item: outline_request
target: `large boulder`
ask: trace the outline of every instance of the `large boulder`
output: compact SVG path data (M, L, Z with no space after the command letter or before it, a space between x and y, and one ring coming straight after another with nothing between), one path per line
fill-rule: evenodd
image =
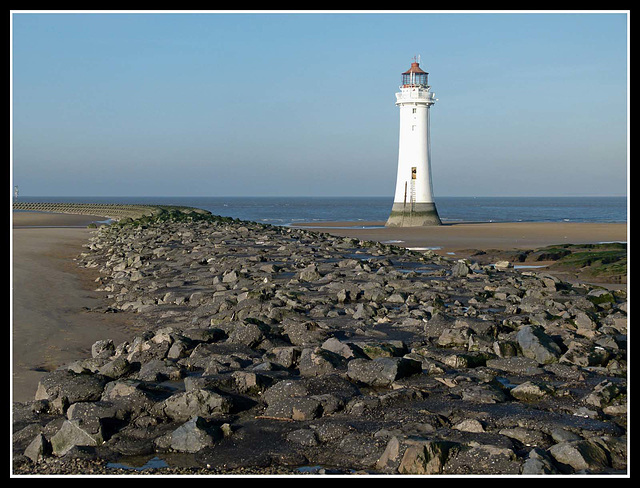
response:
M562 354L562 350L558 344L554 342L552 338L545 333L542 327L534 326L523 326L517 333L516 338L524 356L535 360L541 364L547 364L557 362Z
M68 370L60 369L49 373L42 377L38 385L34 400L45 400L52 401L58 398L65 398L69 404L77 402L99 400L107 382L106 378L100 375L94 374L78 374Z
M281 398L270 403L264 412L264 416L271 418L277 418L299 420L310 420L321 417L323 413L322 403L319 398L311 397L295 397L291 398Z
M395 436L389 440L383 453L376 463L376 468L384 472L419 475L432 474L439 474L443 472L443 468L452 453L461 448L458 443L441 440L435 440L424 438L403 438Z
M549 452L563 472L571 472L588 470L594 472L604 471L610 464L610 457L605 446L595 440L578 440L580 441L558 443L548 449Z
M206 389L197 389L174 394L154 407L153 411L158 414L169 418L176 421L185 421L197 416L205 417L209 417L220 414L226 414L230 412L233 406L231 398Z
M102 426L100 422L96 423L92 422L86 423L81 420L76 419L74 420L65 420L58 432L51 438L52 453L57 456L63 456L75 446L96 446L101 445L104 441Z
M154 386L141 381L120 379L108 383L104 390L101 400L116 406L120 416L134 418L139 415L149 411L155 404L168 396L167 392L160 388L155 388Z
M221 437L221 432L219 428L212 428L208 426L205 420L201 417L195 416L183 424L171 433L171 447L174 451L195 453L207 447L214 445L215 441Z
M306 376L319 376L334 373L341 370L344 370L347 362L343 356L322 348L318 347L316 348L307 348L302 350L298 366L301 375Z
M302 281L307 282L311 282L319 280L322 276L318 269L317 265L313 264L306 267L296 274L296 278Z
M393 357L383 357L372 360L362 359L354 359L348 363L347 376L356 382L371 386L388 386L398 379L422 372L422 363L413 359Z

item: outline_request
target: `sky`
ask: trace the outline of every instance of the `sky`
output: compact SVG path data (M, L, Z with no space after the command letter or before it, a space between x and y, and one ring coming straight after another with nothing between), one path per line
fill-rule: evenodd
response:
M417 55L438 101L431 109L431 165L434 196L626 196L628 185L629 74L628 11L562 12L431 12L427 11L317 12L12 12L11 16L11 133L12 183L26 196L393 196L397 169L399 109L394 105L402 74Z

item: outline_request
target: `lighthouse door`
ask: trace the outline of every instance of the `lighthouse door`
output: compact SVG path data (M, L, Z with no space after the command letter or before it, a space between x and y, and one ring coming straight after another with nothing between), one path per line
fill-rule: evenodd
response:
M415 204L416 198L416 190L415 185L416 181L417 167L412 167L411 169L410 192L410 199L411 211L413 212Z

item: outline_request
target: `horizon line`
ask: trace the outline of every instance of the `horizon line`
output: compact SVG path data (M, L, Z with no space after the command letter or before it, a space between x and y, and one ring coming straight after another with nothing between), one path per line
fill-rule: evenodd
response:
M24 198L387 198L392 199L395 197L388 195L19 195L17 199ZM434 197L435 201L439 198L628 198L628 195L605 194L601 195L578 194L574 195L442 195L438 197ZM12 199L16 201L16 197L12 196Z

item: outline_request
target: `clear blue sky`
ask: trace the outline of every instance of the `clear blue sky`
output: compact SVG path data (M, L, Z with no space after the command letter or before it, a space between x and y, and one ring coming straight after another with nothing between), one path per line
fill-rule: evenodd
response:
M432 167L435 196L627 195L628 159L628 21L626 12L582 13L233 13L12 13L13 182L24 196L299 196L393 196L397 164L399 113L394 104L401 74L417 54L439 101L431 109Z

